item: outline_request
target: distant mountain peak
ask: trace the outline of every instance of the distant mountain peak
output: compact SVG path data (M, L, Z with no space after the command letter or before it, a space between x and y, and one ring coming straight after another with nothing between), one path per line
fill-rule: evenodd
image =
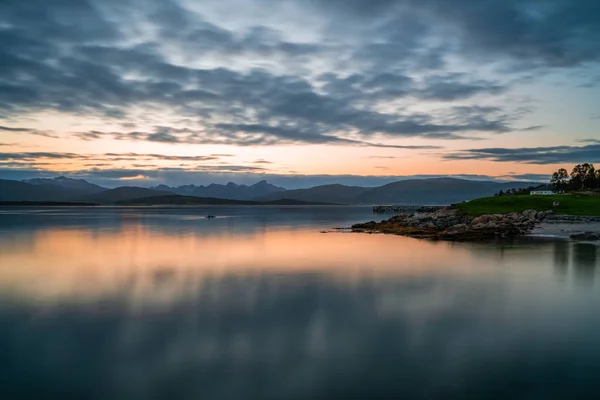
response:
M264 187L271 187L275 188L284 189L271 184L266 180L261 180L250 187L257 187L255 188Z
M107 190L106 188L90 183L83 179L74 179L62 175L54 178L38 178L23 180L22 182L38 186L42 185L49 186L55 186L76 191L80 194L89 194L98 193Z
M229 182L226 184L220 184L212 183L206 186L201 185L199 186L193 184L176 187L170 187L163 184L150 188L157 190L167 190L179 195L186 196L214 198L237 200L249 200L274 193L286 191L286 189L269 184L266 180L262 180L251 186L237 184L233 182Z

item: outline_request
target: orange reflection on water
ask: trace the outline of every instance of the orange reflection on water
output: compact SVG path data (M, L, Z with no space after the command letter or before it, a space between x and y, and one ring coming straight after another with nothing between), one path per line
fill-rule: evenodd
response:
M117 231L97 231L73 229L53 229L38 231L31 236L14 238L0 242L0 291L19 294L45 301L72 297L93 299L112 293L122 292L126 286L145 292L158 279L169 278L175 291L186 282L202 280L206 277L248 273L323 273L350 280L354 277L387 274L410 274L432 268L463 268L473 264L471 253L465 249L451 248L451 244L430 242L392 236L337 233L322 234L311 230L283 231L266 231L255 234L228 235L191 233L182 235L153 231L141 224L133 223Z

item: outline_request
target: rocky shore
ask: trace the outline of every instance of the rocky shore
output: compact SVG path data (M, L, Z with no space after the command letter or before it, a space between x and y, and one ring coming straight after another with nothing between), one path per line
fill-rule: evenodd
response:
M457 209L447 208L435 212L397 215L385 221L377 222L373 221L352 226L352 232L380 233L395 234L418 238L465 241L482 240L497 237L511 237L529 234L541 222L552 215L552 211L543 211L529 210L519 213L484 215L477 217L470 217L460 213Z
M548 215L543 223L537 224L531 233L533 236L548 236L562 238L569 238L574 240L589 241L600 241L600 217L596 216L551 215Z

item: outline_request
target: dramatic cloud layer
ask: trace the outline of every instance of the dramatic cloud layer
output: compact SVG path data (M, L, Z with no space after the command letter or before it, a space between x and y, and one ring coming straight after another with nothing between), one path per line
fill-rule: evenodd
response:
M551 75L573 80L572 86L596 88L600 58L600 2L584 0L289 0L206 0L199 2L184 0L5 0L0 3L0 135L26 135L57 139L56 152L66 139L81 142L115 141L140 144L265 147L291 144L364 147L417 151L445 149L457 140L485 140L516 133L531 134L546 129L547 121L535 113L537 104L517 89ZM479 149L444 155L447 160L479 159L537 164L599 159L594 146L579 148L567 146L562 149ZM42 165L52 156L24 154L6 159L13 167ZM100 169L112 157L93 159ZM66 118L77 123L57 123Z
M487 148L466 150L458 153L445 155L445 159L452 160L470 160L475 159L479 160L484 159L500 162L519 162L533 164L581 163L591 161L600 160L600 144L594 144L585 146L567 146L524 148Z

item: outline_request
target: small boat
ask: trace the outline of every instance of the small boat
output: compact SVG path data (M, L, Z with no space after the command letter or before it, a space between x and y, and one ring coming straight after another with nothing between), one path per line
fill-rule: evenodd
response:
M217 218L213 215L207 215L206 219L207 218L208 219L212 219Z

